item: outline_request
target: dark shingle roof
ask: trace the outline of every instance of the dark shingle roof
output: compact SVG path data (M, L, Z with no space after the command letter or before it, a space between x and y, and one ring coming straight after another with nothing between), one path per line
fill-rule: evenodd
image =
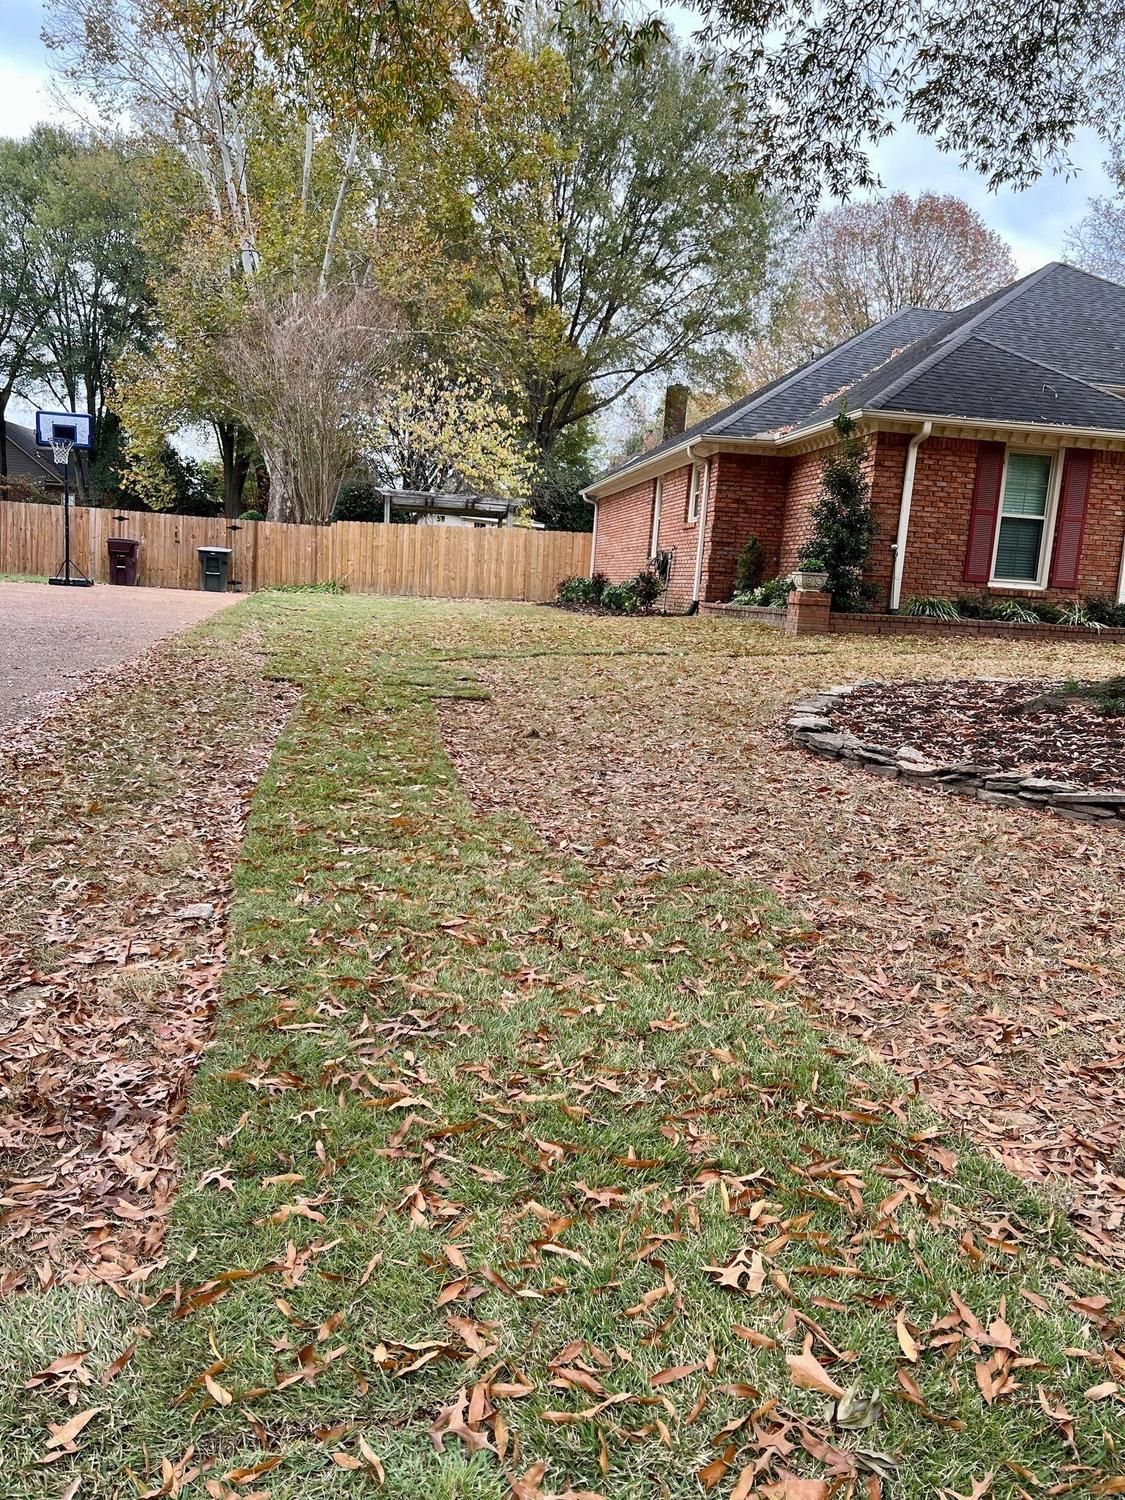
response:
M1125 287L1056 261L952 314L911 308L885 320L817 360L700 423L681 436L633 458L620 473L694 437L763 438L784 432L797 434L820 426L842 398L851 411L910 413L1004 423L1125 431L1125 400L1098 387L1125 386Z
M610 472L623 472L695 438L706 436L749 437L795 423L871 370L883 364L892 354L946 323L951 315L937 310L905 308L823 354L654 447L637 454Z
M7 457L8 475L13 478L29 478L48 485L62 484L62 472L54 463L50 450L40 450L36 447L34 430L6 419Z
M1053 262L995 294L954 314L948 323L849 389L845 397L850 410L907 412L1034 425L1041 424L1088 429L1125 430L1125 401L1099 388L1103 385L1125 385L1125 287ZM799 424L799 430L816 426L823 415L815 412ZM1098 328L1105 330L1099 345Z

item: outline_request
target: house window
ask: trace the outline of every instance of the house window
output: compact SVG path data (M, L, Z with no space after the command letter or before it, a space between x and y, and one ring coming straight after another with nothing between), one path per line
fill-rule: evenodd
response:
M650 544L649 555L654 558L659 550L659 540L663 495L663 482L662 478L657 478L654 482Z
M1053 461L1051 455L1010 451L1007 455L992 575L994 583L1038 584L1041 580L1052 487Z
M687 505L686 518L687 525L697 522L702 498L706 490L708 466L704 461L692 465Z

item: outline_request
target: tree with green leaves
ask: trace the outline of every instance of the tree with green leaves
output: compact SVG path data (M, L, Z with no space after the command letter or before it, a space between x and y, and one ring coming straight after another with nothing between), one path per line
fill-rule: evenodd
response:
M820 489L811 510L812 536L800 552L800 566L828 574L828 588L835 609L845 611L859 609L865 597L864 570L874 537L874 523L870 508L870 485L863 468L868 448L853 419L842 405L833 423L837 442L826 454Z
M37 211L39 184L36 172L37 154L34 142L0 139L0 481L8 477L8 456L5 421L8 404L39 348L43 315L53 290L43 279L40 247L41 227Z
M89 412L92 418L92 446L95 457L109 403L112 367L127 351L145 342L151 331L150 279L154 264L142 240L142 182L145 158L126 140L97 141L55 127L39 126L26 143L37 183L34 220L35 252L32 264L30 301L36 321L34 340L24 364L22 385L49 393L50 401L69 410ZM92 499L85 455L76 466L76 485L80 498Z
M460 106L436 140L423 143L431 169L420 173L423 144L400 156L399 186L453 262L469 268L467 333L479 334L479 355L520 392L529 432L541 454L548 455L562 432L584 423L645 380L674 368L692 374L723 357L731 338L753 326L770 279L770 246L780 215L741 162L739 114L720 61L662 40L642 58L601 59L582 14L572 7L561 23L545 13L534 13L519 41L494 49L479 62Z
M221 227L205 216L189 225L180 239L175 267L154 287L154 334L148 346L132 350L117 363L114 396L129 438L126 466L129 485L156 509L176 502L178 491L166 460L168 435L190 425L209 425L214 433L220 455L224 515L233 520L240 514L244 489L256 452L253 436L239 416L219 349L248 304L244 280L233 270L232 248Z

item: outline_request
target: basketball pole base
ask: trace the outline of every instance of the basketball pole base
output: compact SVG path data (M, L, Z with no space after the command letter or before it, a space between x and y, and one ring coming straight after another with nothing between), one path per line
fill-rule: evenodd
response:
M48 584L54 586L89 587L94 586L92 579L73 577L69 578L58 576L47 579Z

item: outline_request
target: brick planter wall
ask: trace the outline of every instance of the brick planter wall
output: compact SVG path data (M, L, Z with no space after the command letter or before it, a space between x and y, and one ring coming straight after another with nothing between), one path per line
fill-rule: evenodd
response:
M860 613L848 614L833 612L828 615L827 632L840 634L987 637L1030 639L1066 639L1090 644L1125 643L1125 628L1110 627L1097 631L1086 628L1042 623L1032 625L1013 622L969 619L951 622L928 618L880 613ZM716 616L738 617L773 628L785 629L788 612L785 608L748 607L729 604L704 604L700 613Z

